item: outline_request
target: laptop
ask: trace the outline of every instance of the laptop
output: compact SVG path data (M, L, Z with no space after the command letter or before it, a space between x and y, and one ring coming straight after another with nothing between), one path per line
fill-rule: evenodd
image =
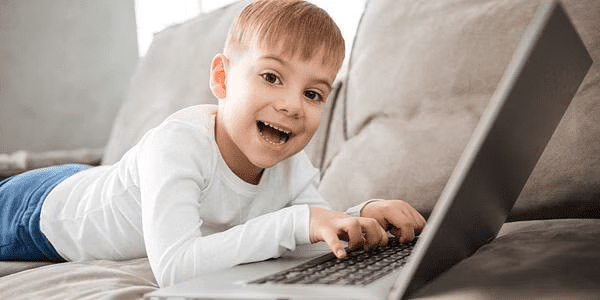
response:
M435 206L423 231L415 242L402 244L393 239L388 245L371 251L357 250L349 252L349 257L341 261L336 260L325 244L302 245L288 255L262 262L245 264L207 274L186 282L160 289L146 295L147 299L403 299L438 275L475 252L479 248L495 238L592 63L591 59L559 0L545 0L541 4L514 55ZM328 268L342 268L360 256L363 262L346 274L320 281L323 264L328 264ZM357 279L359 271L381 267L388 273L378 270L367 279ZM383 252L387 259L373 259Z

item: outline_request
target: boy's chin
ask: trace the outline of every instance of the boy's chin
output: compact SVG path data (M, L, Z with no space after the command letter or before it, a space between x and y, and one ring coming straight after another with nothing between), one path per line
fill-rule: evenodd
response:
M295 137L296 139L291 139L286 142L281 148L277 149L263 149L254 149L258 151L251 153L246 153L249 155L246 156L253 165L257 167L265 169L270 168L283 161L297 154L302 151L306 146L310 140L305 143L299 140Z
M275 158L265 159L259 158L252 161L251 162L253 165L261 169L267 169L271 168L285 159L273 159Z
M256 157L250 161L255 166L262 169L267 169L272 167L292 156L295 154L296 153L293 154L280 157L267 156L269 155Z

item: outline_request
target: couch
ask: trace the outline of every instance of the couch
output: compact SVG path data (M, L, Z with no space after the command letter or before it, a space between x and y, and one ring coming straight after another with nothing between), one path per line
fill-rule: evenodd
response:
M490 98L539 3L528 0L437 0L423 1L401 0L369 0L362 15L351 53L329 99L322 125L306 151L323 173L319 189L337 210L341 210L370 198L403 199L428 216L476 124L483 109ZM598 299L600 293L600 63L600 2L593 0L562 0L563 4L595 62L592 66L496 239L413 293L411 299ZM166 29L156 35L147 55L140 61L112 130L109 141L101 156L102 164L112 164L149 129L180 108L199 103L215 103L208 86L208 67L213 55L220 51L229 23L248 1L242 1ZM52 299L140 299L146 293L158 288L145 257L126 261L94 261L53 264L44 262L0 262L0 299ZM91 163L99 163L97 152L92 151ZM85 151L75 158L86 157Z

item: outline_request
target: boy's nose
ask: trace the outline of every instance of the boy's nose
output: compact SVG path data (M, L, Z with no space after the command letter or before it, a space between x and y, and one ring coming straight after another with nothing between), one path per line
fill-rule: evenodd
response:
M282 97L276 104L276 110L280 112L285 113L287 116L297 118L301 116L302 112L302 98L298 96L286 95Z

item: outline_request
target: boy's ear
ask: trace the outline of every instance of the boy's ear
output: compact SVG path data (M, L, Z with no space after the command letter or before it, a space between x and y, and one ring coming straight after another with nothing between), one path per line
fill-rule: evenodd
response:
M226 71L228 63L228 58L221 54L217 54L213 60L211 65L210 80L210 87L212 94L220 100L226 97Z

